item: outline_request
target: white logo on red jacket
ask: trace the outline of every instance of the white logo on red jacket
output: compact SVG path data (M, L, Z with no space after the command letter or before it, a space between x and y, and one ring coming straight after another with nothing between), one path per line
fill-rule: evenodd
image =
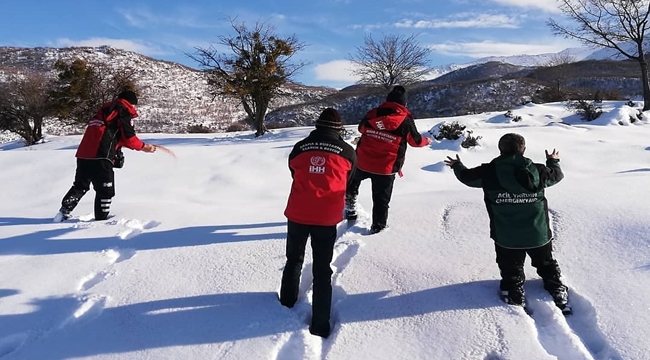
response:
M309 167L309 172L311 173L320 174L324 174L326 169L325 165L326 161L325 157L319 156L312 156L310 160L312 166Z
M311 161L311 164L315 166L322 166L324 165L326 161L325 157L319 156L313 156L310 161Z
M89 121L88 126L104 126L104 121L97 119L93 119Z

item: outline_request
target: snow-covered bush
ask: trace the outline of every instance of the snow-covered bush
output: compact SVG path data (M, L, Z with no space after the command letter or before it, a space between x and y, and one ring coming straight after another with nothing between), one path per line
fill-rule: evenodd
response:
M522 118L520 115L515 116L511 110L508 110L504 115L504 117L511 119L510 121L513 122L519 122L523 119Z
M643 112L639 109L637 109L637 111L635 115L630 115L629 118L630 123L634 123L638 120L643 120Z
M211 128L202 124L193 124L187 126L187 133L209 133L216 132Z
M460 124L456 121L450 123L444 123L440 126L438 130L438 134L434 134L434 138L439 141L444 139L453 140L457 140L462 136L466 126Z
M237 121L232 123L227 127L225 131L228 132L234 132L245 131L250 130L250 126L242 122Z
M598 118L603 112L601 106L596 104L593 102L589 102L585 100L579 99L581 100L573 101L568 103L568 108L581 116L584 120L589 122L594 120Z
M461 147L466 148L474 147L479 145L478 141L483 137L481 136L474 136L472 130L467 130L465 137L461 144Z

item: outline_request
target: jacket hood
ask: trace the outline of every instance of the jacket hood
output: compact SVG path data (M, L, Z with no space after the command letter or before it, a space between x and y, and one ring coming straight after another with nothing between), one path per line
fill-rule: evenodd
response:
M98 111L94 118L105 121L110 121L116 117L119 113L117 107L122 106L130 114L132 119L138 118L138 114L134 106L133 106L127 101L123 99L116 99L116 100L109 102L104 103Z
M122 105L122 106L126 108L126 109L130 114L133 119L138 117L138 114L134 106L128 101L124 99L119 98L115 100L115 101Z
M386 101L376 108L370 111L367 116L368 122L374 129L382 131L391 131L397 129L404 121L408 117L413 117L406 107L398 103Z
M540 176L538 171L532 160L521 155L502 155L493 160L499 183L507 190L512 193L536 192L540 191Z

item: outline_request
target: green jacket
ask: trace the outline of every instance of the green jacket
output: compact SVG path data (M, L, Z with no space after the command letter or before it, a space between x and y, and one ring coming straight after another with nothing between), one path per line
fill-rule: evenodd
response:
M490 236L499 245L506 248L522 249L541 247L552 239L552 233L550 228L547 201L545 197L544 189L557 183L564 178L558 159L548 159L545 166L541 164L536 164L522 155L501 155L488 163L469 169L459 162L452 166L456 177L464 184L471 187L482 188L484 192L484 199L490 220Z

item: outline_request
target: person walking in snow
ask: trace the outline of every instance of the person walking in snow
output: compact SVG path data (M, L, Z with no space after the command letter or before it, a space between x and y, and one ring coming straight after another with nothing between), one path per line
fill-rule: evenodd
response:
M75 156L78 160L73 185L63 198L59 212L54 219L55 223L69 219L73 210L92 185L96 194L94 208L95 220L105 220L108 216L112 199L115 195L114 182L114 167L120 168L123 164L123 155L120 148L125 147L134 150L152 153L157 149L155 145L143 143L137 136L131 122L138 114L135 108L138 101L137 96L133 91L122 91L114 101L103 104L96 115L89 121Z
M287 226L286 263L282 276L280 295L280 303L289 308L293 307L298 300L300 278L307 240L310 236L313 254L313 298L311 323L309 329L311 334L327 338L331 331L330 320L332 289L331 284L332 271L330 265L337 233L337 224L343 220L344 202L346 187L353 171L356 160L354 149L341 138L343 126L340 115L335 109L327 108L320 115L315 125L316 129L307 137L296 144L289 156L289 167L293 181L286 208L284 213L288 220Z
M452 168L457 179L467 186L483 189L485 203L490 220L490 236L495 241L496 261L500 270L501 278L500 287L502 299L509 304L525 306L525 294L523 285L525 281L524 266L526 255L530 256L532 264L543 281L544 288L552 295L555 303L566 314L572 310L568 304L568 289L561 280L561 272L558 263L554 257L552 243L553 238L550 226L545 188L555 185L564 178L559 163L559 153L554 150L550 154L546 151L546 165L534 163L523 155L526 149L525 139L520 134L508 133L500 138L498 145L501 155L488 163L469 169L462 163L457 154L455 159L448 157L445 163Z
M346 219L351 220L357 220L356 203L360 185L362 181L369 178L372 186L372 224L370 230L371 234L380 232L387 226L388 212L396 173L401 175L401 169L404 163L407 144L416 147L423 147L431 143L431 139L422 137L416 127L413 116L407 108L407 96L406 89L401 86L395 86L387 96L386 101L368 112L357 128L361 134L356 148L358 162L354 177L349 186L346 195Z

